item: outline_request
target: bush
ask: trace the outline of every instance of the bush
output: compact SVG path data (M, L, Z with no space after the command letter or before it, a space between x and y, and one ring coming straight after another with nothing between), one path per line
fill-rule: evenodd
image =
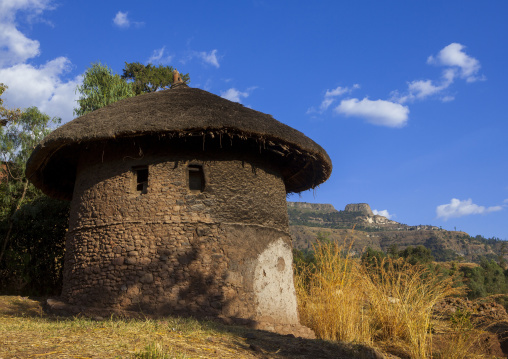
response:
M461 268L461 271L466 280L466 284L469 290L468 296L474 299L494 294L503 294L508 293L508 284L507 277L508 273L493 260L482 259L480 265L480 266L472 268L466 267Z
M403 250L404 251L399 252L399 256L406 259L409 263L413 265L418 264L426 264L431 263L434 259L431 253L431 250L421 245L414 247L410 246Z
M382 262L386 256L386 254L382 251L377 251L371 248L372 247L368 247L362 255L361 260L362 264L368 266L372 266L378 264Z
M13 224L12 237L6 250L5 255L0 265L0 291L4 294L41 295L59 294L61 290L64 248L65 244L64 238L68 225L69 202L55 200L46 196L42 196L22 206L13 218ZM0 223L0 235L4 236L7 229L7 219Z

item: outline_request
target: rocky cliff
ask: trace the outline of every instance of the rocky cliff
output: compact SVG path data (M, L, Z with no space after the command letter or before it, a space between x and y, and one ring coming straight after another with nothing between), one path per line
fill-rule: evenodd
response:
M374 216L374 215L370 207L367 203L359 203L355 204L347 204L344 211L347 212L358 212L364 214L362 215L370 216Z
M336 210L333 205L329 204L319 204L303 202L287 202L288 208L293 208L299 210L308 210L313 211L328 212L332 212L336 211Z
M430 249L436 260L442 261L457 260L478 261L483 257L497 259L501 244L491 243L476 237L470 237L466 232L452 231L447 231L431 225L419 225L411 226L393 221L381 216L373 214L368 204L348 204L344 211L337 211L331 204L316 204L288 202L290 229L294 247L300 249L311 249L318 235L342 242L346 240L354 240L353 249L359 254L368 247L378 250L386 251L392 246L396 246L400 251L409 246L422 245Z
M407 229L409 226L390 220L383 216L378 215L374 215L369 205L365 203L348 204L343 211L338 211L330 204L315 204L303 202L288 202L288 212L290 216L290 222L295 225L322 226L333 228L351 228L352 224L356 224L357 228L369 228L370 230L387 229L398 230Z

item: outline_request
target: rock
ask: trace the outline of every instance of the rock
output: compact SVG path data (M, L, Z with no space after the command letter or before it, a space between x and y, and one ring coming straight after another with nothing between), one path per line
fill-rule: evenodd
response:
M303 202L287 202L287 206L290 208L301 209L308 209L317 211L330 212L335 212L336 210L333 205L329 204L319 204Z
M143 283L152 283L154 279L153 278L153 274L151 273L146 273L140 278L140 282Z
M112 262L113 262L114 265L123 265L124 263L124 257L116 257L118 258L114 258Z
M370 207L367 203L358 203L356 204L347 204L345 208L345 212L359 212L370 217L374 215Z

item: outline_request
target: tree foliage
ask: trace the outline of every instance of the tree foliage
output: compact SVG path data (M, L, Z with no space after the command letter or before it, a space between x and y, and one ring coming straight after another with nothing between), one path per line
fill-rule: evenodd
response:
M11 122L19 118L21 114L21 110L17 108L15 109L7 109L3 104L4 100L1 97L8 87L2 83L0 83L0 127L5 126L10 122Z
M417 247L410 246L399 252L399 257L405 258L409 263L414 265L418 263L421 264L426 264L430 263L435 259L432 255L431 250L427 248L422 245L415 246Z
M382 251L378 251L370 247L367 247L363 254L362 253L361 260L362 264L368 267L374 267L379 265L386 258L386 254Z
M125 62L125 67L123 70L122 78L132 84L135 94L138 95L145 93L154 92L160 89L168 88L174 83L173 74L174 68L170 66L155 66L151 64L146 65L146 66L138 62L129 63ZM189 74L181 75L181 77L184 83L188 83L190 80Z
M132 85L123 80L118 74L114 74L112 70L106 65L97 62L92 64L92 66L85 72L82 85L78 86L76 90L81 95L77 101L80 107L74 109L74 114L80 116L98 109L125 98L131 97L135 95Z
M478 267L462 267L461 270L466 280L466 284L469 289L469 297L476 298L494 294L504 294L508 293L508 272L504 270L501 266L493 260L488 260L484 258Z
M25 165L31 153L35 147L51 130L61 120L42 113L34 106L23 111L18 109L12 110L6 109L0 105L3 116L3 121L0 130L0 157L1 161L0 172L0 288L4 291L10 287L22 288L29 283L36 286L48 284L50 288L60 275L55 272L62 254L63 232L67 225L67 216L62 214L69 205L65 202L54 201L44 195L29 182L25 174ZM59 241L59 245L47 244L52 239ZM2 85L2 92L6 88Z
M32 151L35 147L51 130L50 125L59 123L60 119L50 117L42 113L35 107L32 107L20 112L19 116L12 118L6 122L5 126L0 127L0 157L2 164L0 171L2 171L0 185L0 218L9 220L22 205L41 195L40 191L35 188L28 180L25 175L25 165ZM0 247L0 261L8 241L8 235Z
M4 257L0 265L0 292L7 293L14 293L26 295L48 295L59 294L62 286L62 273L65 242L64 238L68 226L69 202L56 200L44 195L41 195L21 206L12 219L13 228L11 234L11 239L6 249ZM0 233L5 233L8 222L0 221Z
M78 101L79 107L74 109L74 114L80 116L108 105L122 99L150 92L154 92L161 89L169 88L173 82L173 67L169 66L155 66L151 64L145 65L138 62L129 63L125 62L125 66L122 76L114 73L107 65L96 62L91 65L84 74L82 85L78 86L76 90L80 95ZM181 75L183 81L187 84L190 80L189 74Z

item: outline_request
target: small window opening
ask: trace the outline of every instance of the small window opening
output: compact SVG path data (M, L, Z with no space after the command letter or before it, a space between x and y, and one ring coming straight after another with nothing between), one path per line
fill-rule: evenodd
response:
M188 166L189 190L192 192L202 192L204 189L204 177L203 170L202 166L198 165L190 165Z
M136 185L136 191L140 194L145 194L147 193L148 183L148 169L147 165L142 167L137 167L133 169L135 173Z

